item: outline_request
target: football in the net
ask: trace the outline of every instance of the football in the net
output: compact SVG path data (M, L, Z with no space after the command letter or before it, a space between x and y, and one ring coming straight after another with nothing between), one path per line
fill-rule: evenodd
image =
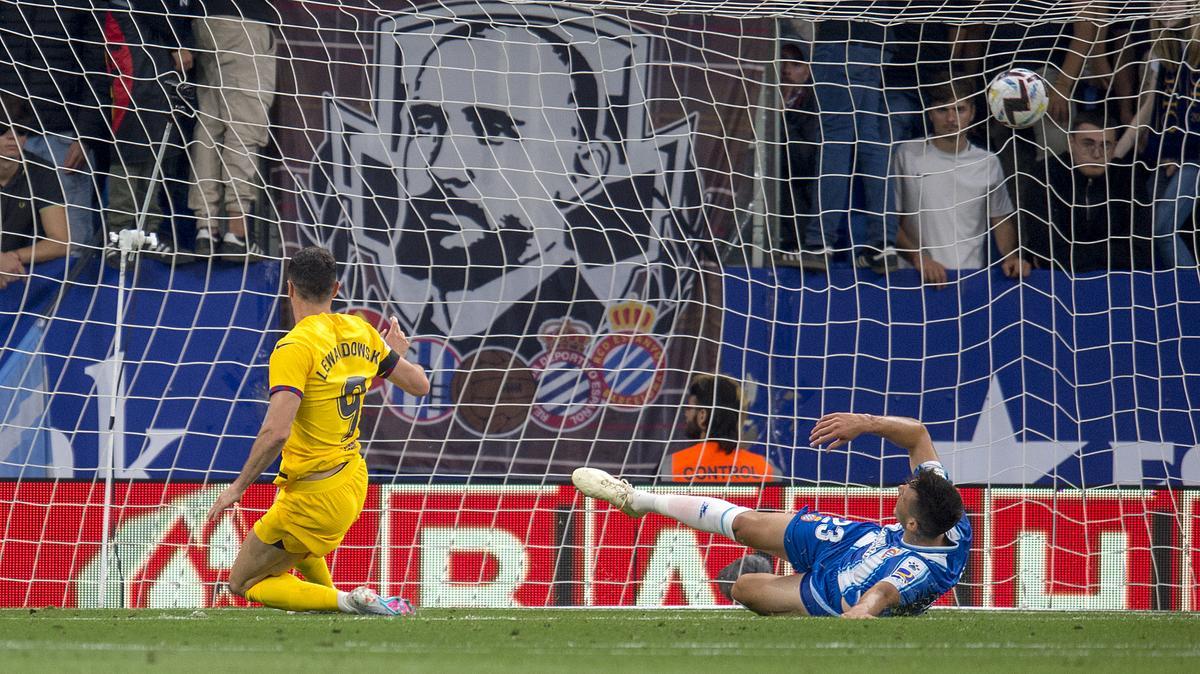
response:
M996 75L987 88L987 98L990 111L995 119L1011 128L1025 128L1031 126L1041 119L1046 112L1049 102L1048 85L1042 77L1033 71L1022 68L1014 68Z

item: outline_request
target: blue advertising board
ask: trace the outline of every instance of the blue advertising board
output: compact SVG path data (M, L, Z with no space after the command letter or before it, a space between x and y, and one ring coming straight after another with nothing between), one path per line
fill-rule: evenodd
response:
M808 446L807 435L816 419L827 412L846 411L912 416L925 421L945 462L960 483L1076 486L1200 484L1200 278L1183 272L1121 273L1076 278L1040 271L1019 284L992 271L972 272L943 289L923 287L912 270L885 277L838 269L826 275L803 275L795 269L727 268L725 272L721 370L746 381L753 394L748 417L761 449L797 481L878 485L902 482L908 470L902 451L871 438L855 440L850 451L822 452ZM267 357L279 335L279 266L169 268L144 261L130 288L122 345L124 364L118 384L112 358L117 291L115 271L94 264L71 282L51 317L44 317L63 283L64 266L42 265L36 280L0 291L0 477L94 477L111 440L119 478L228 479L240 469L265 410Z
M1039 270L1019 284L994 270L970 272L943 289L922 286L915 270L902 271L886 277L847 270L805 275L794 269L730 268L727 272L721 370L754 384L750 418L761 444L788 473L803 480L872 485L899 483L908 472L904 451L867 437L853 442L851 452L818 452L808 446L808 433L821 414L843 411L911 416L924 420L944 460L959 482L1069 486L1200 484L1200 287L1196 272L1120 273L1073 278Z
M51 317L44 318L63 283L62 261L40 266L30 286L16 284L0 292L0 338L5 346L0 367L0 477L92 477L112 441L115 473L119 478L228 479L241 467L265 410L267 382L266 359L278 336L279 264L259 263L247 267L192 265L174 268L143 260L136 274L130 274L121 347L124 362L118 383L113 352L117 296L117 271L91 261L67 286Z

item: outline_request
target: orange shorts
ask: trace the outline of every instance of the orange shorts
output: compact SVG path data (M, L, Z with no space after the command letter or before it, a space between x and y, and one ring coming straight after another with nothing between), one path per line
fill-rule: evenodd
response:
M311 556L322 557L331 552L339 545L352 524L358 519L364 504L367 491L367 465L360 455L355 454L353 459L335 475L319 480L307 481L299 480L286 483L280 486L274 503L253 528L259 539L270 545L281 543L285 550L292 553L307 553Z

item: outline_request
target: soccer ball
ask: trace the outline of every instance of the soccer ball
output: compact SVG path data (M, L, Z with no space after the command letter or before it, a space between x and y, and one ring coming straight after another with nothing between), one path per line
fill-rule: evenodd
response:
M1025 128L1031 126L1040 120L1047 110L1049 99L1047 85L1044 79L1033 71L1021 68L1014 68L996 76L989 85L987 91L987 98L990 111L995 119L1012 128Z

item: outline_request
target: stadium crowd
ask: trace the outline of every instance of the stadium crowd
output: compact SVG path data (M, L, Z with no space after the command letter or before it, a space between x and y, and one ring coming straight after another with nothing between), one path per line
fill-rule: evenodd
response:
M782 112L781 213L776 263L820 272L833 265L869 267L880 273L904 266L918 267L926 283L945 284L948 270L972 270L999 264L1009 277L1041 268L1077 273L1116 270L1145 270L1195 266L1193 211L1198 191L1200 111L1194 95L1200 79L1200 23L1183 20L954 27L936 24L883 25L831 21L793 26L779 48ZM989 118L983 98L988 80L1013 66L1039 71L1051 86L1048 116L1033 128L1013 130Z
M209 257L233 264L262 258L265 250L247 221L262 217L260 155L269 138L269 113L275 89L275 55L279 16L270 0L65 0L53 3L2 1L0 9L0 92L3 96L0 142L6 162L0 165L4 227L0 243L0 284L7 285L28 273L29 264L103 248L107 262L118 263L119 252L105 235L134 227L158 234L158 244L144 253L163 262L181 263Z
M1193 94L1200 82L1199 24L1195 20L976 26L825 21L794 27L779 47L782 108L776 262L821 272L832 266L859 266L881 273L916 266L927 283L944 284L950 271L1000 265L1010 278L1053 267L1070 272L1195 267L1193 209L1200 190L1200 110ZM33 204L21 218L5 209L1 284L20 278L35 261L104 248L111 264L120 257L106 235L135 227L160 235L149 256L174 264L209 258L237 264L265 257L268 204L262 195L261 154L270 143L281 18L271 0L65 0L51 4L1 1L0 32L0 71L5 149L14 163L0 172L4 200ZM983 113L982 94L989 77L1015 66L1039 70L1052 86L1047 120L1031 129L1009 130ZM43 189L30 177L44 169L57 171L58 190ZM58 242L33 254L18 252L40 237ZM59 207L64 211L70 240L61 238Z

